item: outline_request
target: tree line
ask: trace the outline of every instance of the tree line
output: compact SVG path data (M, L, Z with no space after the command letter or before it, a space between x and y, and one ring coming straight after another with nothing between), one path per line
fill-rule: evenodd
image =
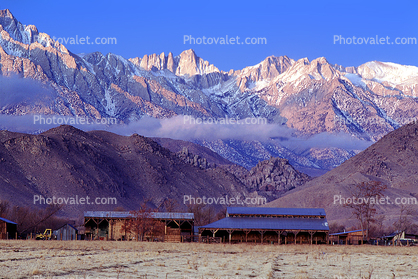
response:
M5 200L0 200L0 217L4 218L17 223L17 230L20 237L24 238L32 233L35 234L43 231L48 228L57 228L65 225L69 220L62 218L56 216L59 210L61 210L62 206L51 205L44 208L35 208L27 206L22 206L12 205L9 201Z

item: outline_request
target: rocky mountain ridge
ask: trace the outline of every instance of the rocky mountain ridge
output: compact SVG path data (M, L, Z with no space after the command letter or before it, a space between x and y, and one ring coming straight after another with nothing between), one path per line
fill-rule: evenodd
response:
M93 119L114 118L121 123L132 123L147 116L160 119L170 118L177 115L218 118L231 117L240 119L252 117L266 118L269 123L291 128L299 138L325 133L346 133L360 139L374 142L387 133L415 119L418 111L417 94L417 67L380 62L369 62L357 67L345 67L331 64L323 57L310 61L306 58L295 60L285 56L270 56L256 65L239 70L224 72L196 55L193 50L186 50L176 57L172 54L155 54L129 59L110 53L105 55L98 52L82 55L76 55L46 34L39 32L35 26L22 24L6 9L0 12L0 72L3 79L15 76L36 81L49 92L53 92L51 98L30 98L28 91L0 107L0 115L11 115L15 116L33 114L79 116ZM219 139L223 142L206 142L206 146L232 161L241 164L249 161L245 167L250 168L256 165L258 161L279 156L289 159L292 164L298 167L323 172L332 168L360 151L341 148L310 148L296 152L284 146L277 140L251 141L252 150L259 150L257 154L250 154L239 146L248 145L245 141L234 145L227 139ZM0 92L9 95L13 92ZM228 148L230 152L222 152Z
M285 193L295 188L303 185L312 179L310 176L297 170L290 164L288 160L276 157L272 157L267 160L261 161L254 167L249 170L241 166L225 160L216 153L202 146L188 142L181 141L181 142L168 139L156 139L158 143L174 152L180 159L186 163L202 169L217 168L222 168L235 175L246 187L250 193L255 192L259 195L266 197L268 201L280 197ZM189 149L193 150L192 154ZM181 148L181 151L176 151Z
M173 152L149 138L137 135L121 136L103 131L84 132L71 126L64 125L36 135L0 131L0 199L10 201L13 205L26 206L45 207L46 204L34 203L34 197L61 198L89 197L92 204L66 204L61 212L62 215L74 217L86 210L111 210L118 207L123 207L127 210L138 209L145 200L149 206L157 208L169 199L177 202L180 210L186 210L188 204L184 202L184 197L223 197L227 196L243 199L247 197L265 197L269 201L282 195L293 186L301 186L305 181L300 177L295 177L293 173L299 173L287 164L274 166L267 174L266 179L274 178L270 183L272 189L264 189L254 184L246 184L253 176L247 170L228 161L206 148L186 142L182 142L200 154L191 154L186 147L180 152ZM107 204L96 204L96 198L114 198L117 203ZM166 145L177 148L180 143L173 143L171 139L160 140ZM219 210L226 205L212 204L214 208ZM255 167L253 173L258 173ZM204 157L207 153L209 160ZM214 161L222 164L216 165Z
M111 210L117 207L123 207L128 210L139 208L140 204L146 200L150 206L158 207L167 199L176 200L180 207L187 208L183 201L184 195L215 197L225 195L245 197L257 195L256 193L250 194L242 183L232 174L222 169L203 169L186 164L174 154L150 139L137 135L126 137L102 131L83 132L70 126L61 126L37 135L19 134L1 131L2 139L0 146L0 198L9 201L16 206L47 206L45 205L33 204L34 196L53 197L89 197L93 203L96 198L115 198L118 204L65 205L62 214L75 217L86 210Z

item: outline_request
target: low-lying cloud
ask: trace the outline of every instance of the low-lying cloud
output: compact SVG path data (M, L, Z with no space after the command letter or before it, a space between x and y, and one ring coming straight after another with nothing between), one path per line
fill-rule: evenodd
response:
M283 125L263 123L259 124L223 124L219 123L215 124L205 124L191 123L185 120L185 116L177 116L167 119L159 119L148 117L126 124L104 125L91 121L87 123L79 124L74 124L75 127L85 131L96 130L104 130L118 134L128 136L135 133L149 137L156 137L169 138L189 141L200 140L212 141L221 139L223 140L267 141L273 138L285 147L293 150L302 151L313 147L322 148L328 148L332 147L350 150L361 150L366 148L372 144L372 142L357 139L347 134L335 134L323 133L305 138L295 136L295 130L289 128ZM44 124L34 123L35 115L18 116L0 115L0 129L6 129L17 132L38 133L59 126L59 124ZM55 116L66 120L66 123L72 123L67 120L73 116ZM50 118L55 117L45 115L44 118Z
M32 79L24 78L17 76L18 75L4 76L0 75L0 110L7 106L12 105L24 103L36 103L38 100L54 102L53 101L56 94L48 85Z
M304 149L308 149L313 147L320 148L327 148L331 147L344 149L347 150L363 150L370 146L374 142L359 139L345 133L339 133L333 134L324 132L324 133L317 134L306 138L296 137L291 137L291 139L283 142L282 145L283 145L290 149L302 151Z

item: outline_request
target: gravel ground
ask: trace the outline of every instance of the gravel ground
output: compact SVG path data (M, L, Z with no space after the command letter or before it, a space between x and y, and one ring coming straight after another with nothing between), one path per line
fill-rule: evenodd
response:
M405 278L418 278L418 247L333 246L285 245L257 245L239 244L235 245L219 244L127 242L83 241L9 241L1 240L0 245L0 278L172 278L327 278Z

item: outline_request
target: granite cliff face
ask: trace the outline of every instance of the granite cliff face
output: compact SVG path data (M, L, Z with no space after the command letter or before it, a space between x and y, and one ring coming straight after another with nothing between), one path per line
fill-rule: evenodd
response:
M190 153L186 147L182 149L183 150L176 153L177 156L186 163L187 163L199 168L204 169L212 168L216 167L216 165L212 165L208 163L207 159L205 158L200 157L199 155Z
M286 159L271 157L269 160L261 161L249 171L242 173L238 173L237 175L246 186L249 191L255 191L259 194L268 197L270 201L273 198L277 198L289 191L303 185L311 179L311 177L293 168Z
M191 77L197 75L201 75L213 73L220 73L219 69L218 69L213 65L208 62L197 56L193 50L189 49L190 50L183 51L178 57L174 57L171 51L166 57L164 53L162 53L159 55L155 54L149 55L144 55L143 58L136 57L128 60L137 66L145 70L152 71L156 71L167 70L173 73L178 76L187 76Z
M275 158L273 157L268 160L260 162L253 168L249 172L245 177L246 184L251 188L260 191L280 191L285 192L292 189L302 185L311 179L309 176L294 169L289 163L287 159Z
M306 58L295 60L285 56L270 56L256 65L239 70L224 72L196 55L193 50L186 50L176 57L172 54L152 54L130 59L109 53L105 55L97 52L88 54L76 55L46 34L39 32L35 26L22 24L6 9L0 12L0 72L3 80L14 76L35 81L48 92L53 92L52 98L31 98L24 95L12 102L1 104L0 111L1 115L54 114L70 116L81 116L93 119L109 117L115 118L121 123L129 123L147 116L163 119L179 115L188 115L213 118L232 117L241 119L251 117L262 117L273 123L294 129L296 136L310 136L325 132L334 133L347 133L359 139L373 141L415 119L418 112L417 94L418 68L383 62L369 62L357 67L345 67L331 64L323 57L310 61ZM231 152L214 149L233 162L242 164L250 158L251 163L246 165L249 169L260 160L267 159L271 156L283 156L302 168L329 170L359 151L340 148L310 149L295 153L274 140L270 142L252 142L252 147L263 146L260 154L247 154L245 150L228 143L222 143L238 156L230 156ZM218 142L207 142L206 147L220 146ZM335 157L325 160L331 153ZM14 94L9 91L2 94Z

